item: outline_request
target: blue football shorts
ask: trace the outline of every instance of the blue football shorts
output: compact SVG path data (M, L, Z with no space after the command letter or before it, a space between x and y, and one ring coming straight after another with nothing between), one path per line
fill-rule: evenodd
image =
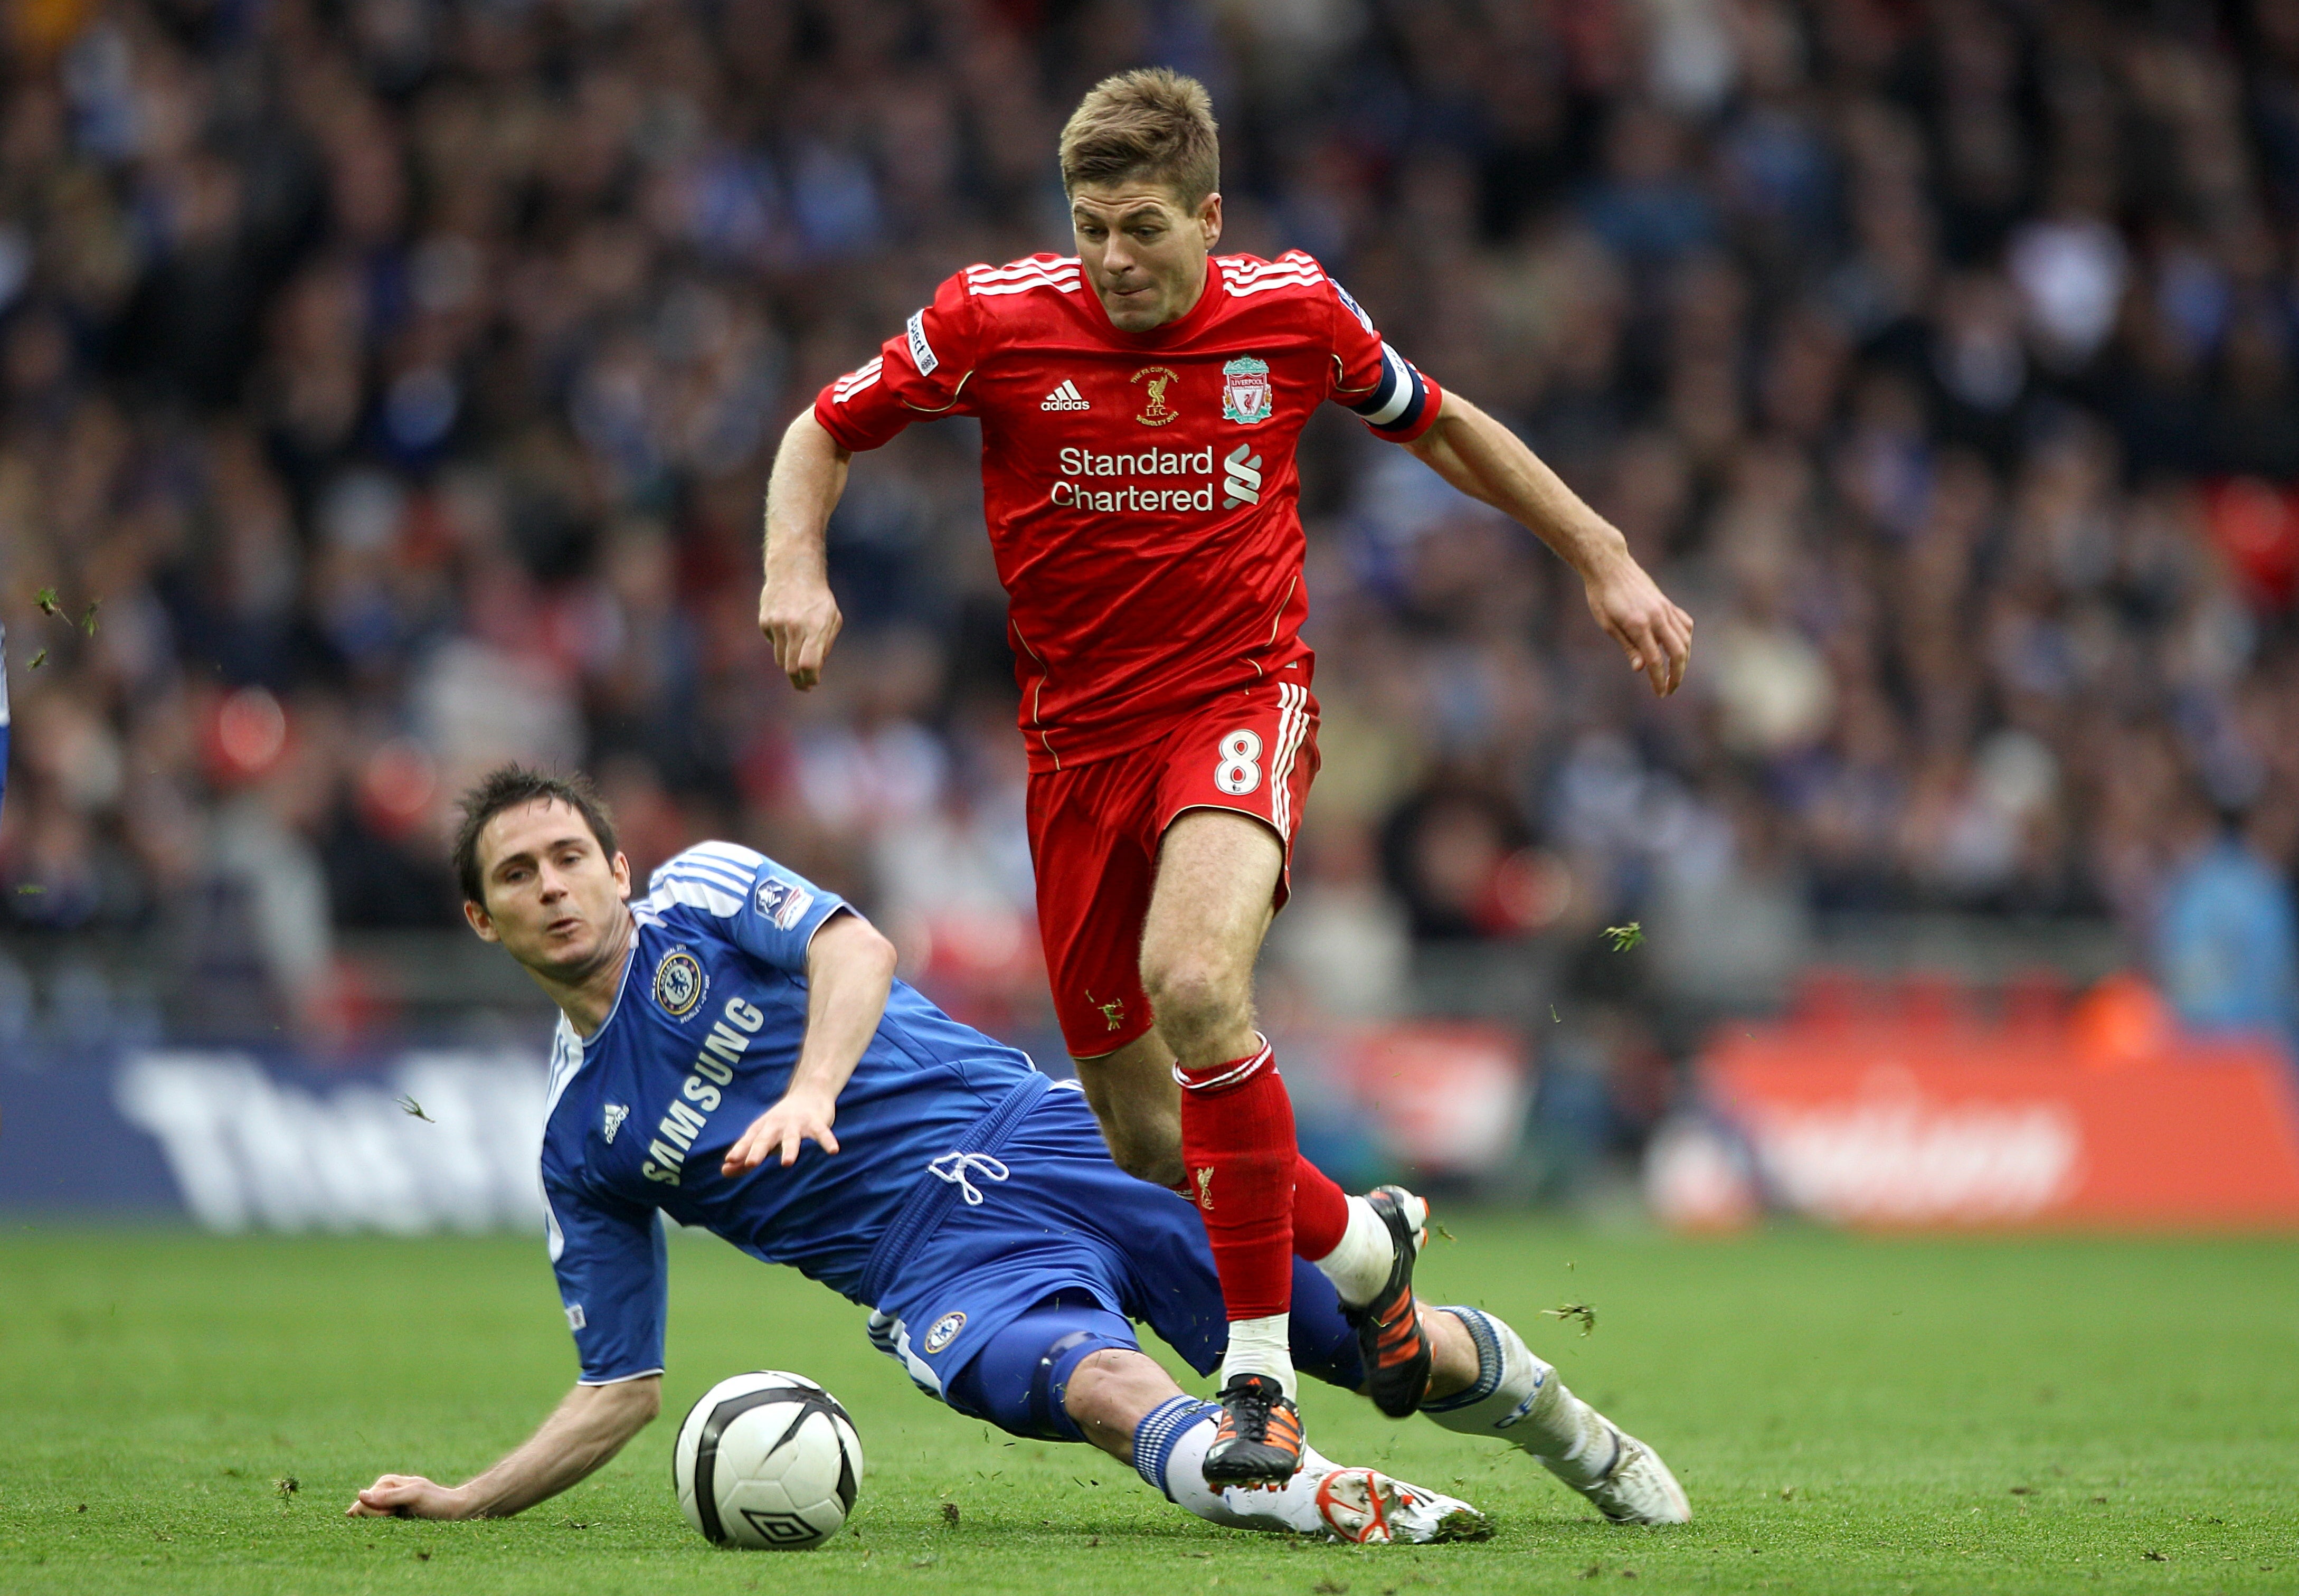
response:
M980 1202L959 1202L899 1269L871 1322L873 1342L904 1363L916 1384L957 1409L1021 1436L1080 1440L1062 1396L1077 1365L1103 1348L1140 1349L1134 1324L1146 1325L1202 1376L1216 1368L1226 1347L1227 1322L1209 1245L1195 1207L1175 1193L1134 1179L1115 1166L1083 1093L1070 1085L1050 1092L1025 1116L994 1158L965 1171ZM1296 1259L1291 1322L1293 1357L1300 1372L1351 1390L1364 1378L1354 1334L1328 1281L1311 1265Z

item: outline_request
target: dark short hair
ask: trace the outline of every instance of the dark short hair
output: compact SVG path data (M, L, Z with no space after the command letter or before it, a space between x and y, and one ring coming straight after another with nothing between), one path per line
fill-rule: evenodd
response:
M610 860L618 847L610 811L589 778L580 773L562 777L509 762L486 773L461 800L461 817L451 859L464 899L485 904L477 845L486 825L497 814L525 803L547 800L563 803L581 815L602 852Z

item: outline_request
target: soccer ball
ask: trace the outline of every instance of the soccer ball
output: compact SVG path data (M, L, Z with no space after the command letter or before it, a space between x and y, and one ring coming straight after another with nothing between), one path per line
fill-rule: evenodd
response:
M814 1547L835 1534L852 1509L865 1465L851 1416L822 1386L802 1376L780 1370L737 1375L715 1385L697 1401L682 1424L673 1455L675 1491L689 1523L713 1542L748 1548L800 1550Z

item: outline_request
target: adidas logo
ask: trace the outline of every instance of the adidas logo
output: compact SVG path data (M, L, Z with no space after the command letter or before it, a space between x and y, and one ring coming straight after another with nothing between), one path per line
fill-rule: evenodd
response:
M627 1117L630 1109L625 1105L609 1103L604 1106L603 1119L603 1138L610 1145L613 1143L620 1126Z
M1042 411L1074 411L1089 410L1091 406L1075 387L1074 381L1067 379L1042 401Z

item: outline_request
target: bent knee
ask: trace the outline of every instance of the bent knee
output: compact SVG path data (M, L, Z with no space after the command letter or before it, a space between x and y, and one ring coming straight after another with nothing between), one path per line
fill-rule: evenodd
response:
M1229 969L1220 961L1192 952L1163 953L1145 949L1141 970L1143 986L1158 1020L1158 1028L1177 1052L1188 1052L1182 1040L1226 1029L1246 1019L1249 977L1247 972Z
M1080 1425L1099 1425L1126 1428L1158 1402L1179 1389L1159 1364L1138 1350L1104 1346L1081 1360L1067 1380L1063 1403L1070 1417Z

